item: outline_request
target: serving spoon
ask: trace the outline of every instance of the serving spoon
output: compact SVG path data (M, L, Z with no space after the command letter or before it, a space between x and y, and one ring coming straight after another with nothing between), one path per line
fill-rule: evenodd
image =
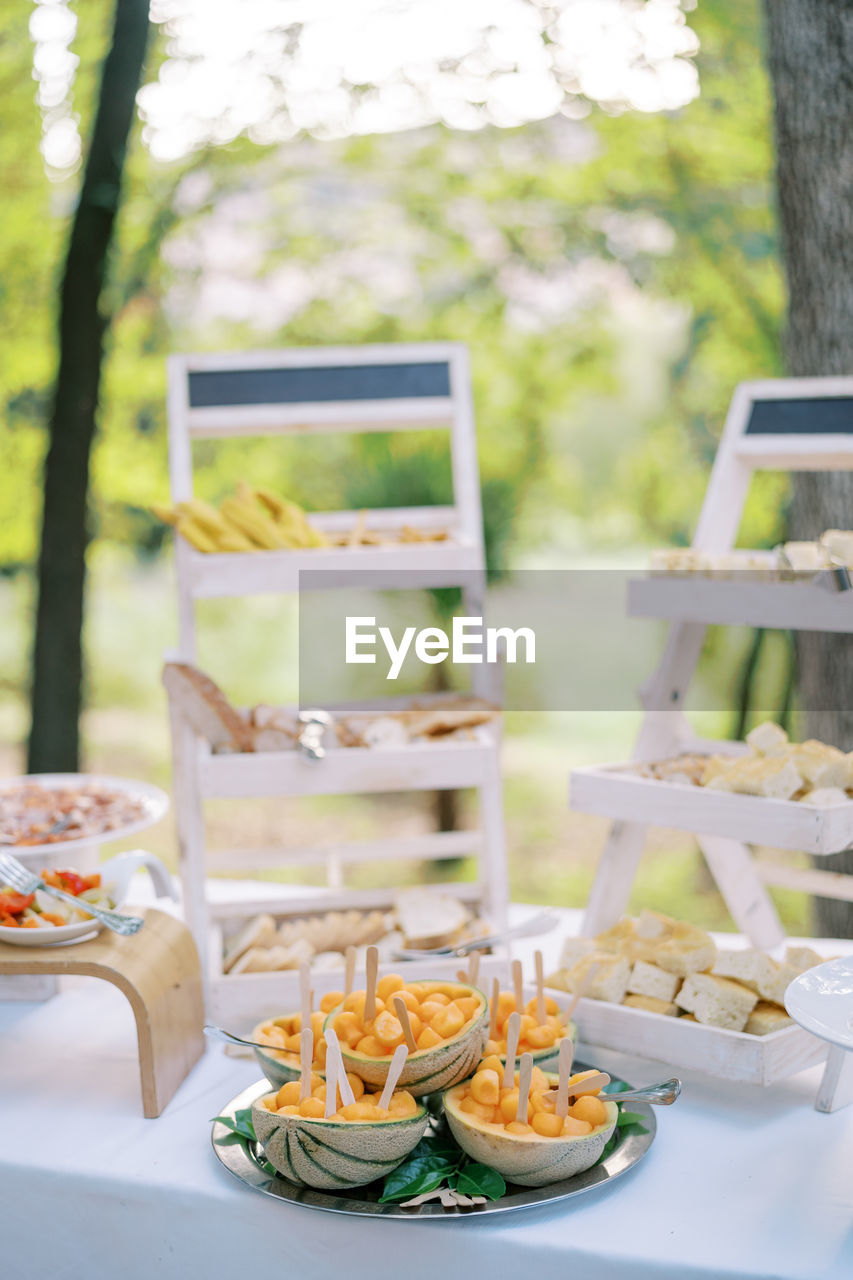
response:
M667 1081L628 1091L601 1095L605 1100L620 1103L630 1101L636 1101L665 1106L674 1103L682 1091L682 1082L677 1078L672 1078ZM578 1081L578 1089L570 1088L569 1097L579 1097L605 1087L611 1078L605 1073L600 1073L596 1076L590 1076ZM557 1090L553 1089L543 1096L556 1098Z
M289 1052L276 1046L253 1041L238 1036L218 1026L211 1024L204 1024L203 1033L209 1038L219 1041L263 1050L268 1053Z

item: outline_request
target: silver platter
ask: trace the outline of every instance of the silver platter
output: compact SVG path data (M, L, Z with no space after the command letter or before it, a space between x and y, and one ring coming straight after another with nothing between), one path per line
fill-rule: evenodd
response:
M443 1220L508 1212L564 1200L610 1183L636 1165L650 1148L657 1132L653 1108L645 1103L631 1101L630 1110L642 1115L648 1133L626 1135L602 1162L570 1179L539 1188L518 1187L508 1182L506 1194L499 1200L467 1208L445 1209L438 1201L431 1201L414 1208L405 1209L398 1204L380 1204L381 1183L339 1192L326 1192L298 1186L279 1176L270 1176L261 1165L262 1151L241 1141L222 1123L214 1123L211 1137L215 1154L228 1171L247 1186L271 1197L319 1210L361 1216L382 1216L399 1219L419 1219L435 1218ZM263 1080L246 1089L224 1107L220 1113L233 1120L237 1111L251 1106L254 1101L271 1090L268 1081ZM614 1084L625 1083L613 1076ZM586 1069L578 1062L576 1070Z

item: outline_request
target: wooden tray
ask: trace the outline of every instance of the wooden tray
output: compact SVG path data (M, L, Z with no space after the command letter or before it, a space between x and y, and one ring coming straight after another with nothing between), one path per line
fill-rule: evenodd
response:
M624 821L686 830L701 835L717 835L745 842L825 856L853 846L853 801L826 808L799 802L743 795L638 776L635 764L621 763L575 769L570 776L570 808Z
M765 1086L823 1062L827 1058L828 1045L794 1024L763 1037L704 1025L625 1006L585 998L580 1001L575 1017L582 1043L662 1062L675 1069L693 1069L721 1079Z

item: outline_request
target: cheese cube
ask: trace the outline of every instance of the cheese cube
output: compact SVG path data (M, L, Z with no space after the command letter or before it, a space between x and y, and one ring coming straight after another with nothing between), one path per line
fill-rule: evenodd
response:
M737 1031L743 1031L750 1014L758 1001L756 993L738 983L726 978L704 973L694 973L687 978L676 998L676 1003L682 1008L695 1014L697 1022Z
M734 979L757 993L761 984L771 984L775 978L776 963L763 952L750 948L738 950L728 950L718 951L716 960L711 971L714 975Z
M663 1000L644 995L634 994L627 994L622 1002L623 1006L636 1008L666 1016L678 1016L678 1006L673 1002Z
M765 1035L794 1023L783 1009L773 1004L760 1001L755 1007L748 1019L744 1029L748 1034Z
M638 960L633 967L628 984L628 992L634 995L650 997L663 1002L672 1002L680 983L679 977L661 968L657 965Z
M788 742L788 735L782 727L771 721L766 721L753 728L746 736L746 742L758 755L767 756L774 756L780 754Z

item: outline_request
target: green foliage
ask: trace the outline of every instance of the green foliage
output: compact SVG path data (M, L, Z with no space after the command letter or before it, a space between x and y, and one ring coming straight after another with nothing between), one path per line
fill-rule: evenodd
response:
M677 113L608 115L596 108L583 123L557 118L516 129L457 134L440 127L338 142L298 141L273 150L241 140L171 165L155 164L141 146L133 147L110 294L117 309L93 468L93 517L97 535L155 556L165 535L146 508L167 494L164 359L169 350L455 338L468 343L472 356L490 562L502 566L517 546L602 546L689 539L733 383L777 372L782 291L770 198L769 96L761 61L758 3L705 0L689 18L700 39L701 98ZM52 185L43 174L30 68L29 3L14 0L0 59L7 123L2 142L7 180L14 188L0 247L4 458L0 566L32 565L36 549L44 421L54 364L53 292L75 182ZM239 475L260 475L312 508L442 501L449 490L446 440L416 436L204 444L198 450L202 492L219 497ZM109 15L92 0L80 0L74 50L81 59L73 96L84 137ZM756 487L743 536L749 544L773 543L784 526L785 483L772 475Z

